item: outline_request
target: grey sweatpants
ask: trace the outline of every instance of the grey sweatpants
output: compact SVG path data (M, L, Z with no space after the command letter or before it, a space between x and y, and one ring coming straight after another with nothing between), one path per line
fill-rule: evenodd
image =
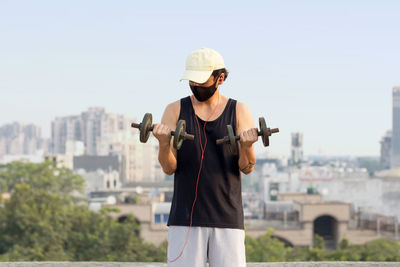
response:
M240 229L220 228L198 227L192 227L191 226L187 244L181 256L177 259L176 259L182 251L189 228L185 226L170 226L168 232L168 267L206 267L207 257L209 261L209 267L246 267L245 246L244 242L245 238L245 231ZM170 261L175 260L174 263Z

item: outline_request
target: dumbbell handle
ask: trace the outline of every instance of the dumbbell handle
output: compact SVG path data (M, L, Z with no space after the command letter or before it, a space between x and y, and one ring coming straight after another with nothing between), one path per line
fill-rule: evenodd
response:
M218 144L223 144L231 142L230 141L230 140L228 136L224 136L224 138L220 139L219 138L216 142L216 144L220 145ZM279 132L279 129L277 128L273 128L275 129L270 129L270 134ZM260 131L257 131L257 136L260 136L264 134ZM240 136L235 136L235 141L236 141L240 140Z
M185 132L185 133L182 134L182 137L186 140L194 140L194 135L189 134ZM139 129L141 124L139 123L133 123L132 122L131 127L136 128L138 128ZM153 124L151 127L150 125L149 131L153 131L154 127ZM174 136L175 135L175 131L171 131L171 136Z
M131 123L131 127L136 128L140 129L138 128L140 128L140 123Z
M229 137L227 136L224 137L224 138L216 140L216 143L217 145L222 144L229 143L230 141ZM235 136L235 141L236 141L240 140L240 136Z

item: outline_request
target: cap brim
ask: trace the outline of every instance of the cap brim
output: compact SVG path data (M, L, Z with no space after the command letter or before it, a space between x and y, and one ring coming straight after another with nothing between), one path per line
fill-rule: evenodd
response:
M185 80L189 80L198 83L204 83L208 80L211 75L213 71L199 71L189 70L185 70L180 81Z

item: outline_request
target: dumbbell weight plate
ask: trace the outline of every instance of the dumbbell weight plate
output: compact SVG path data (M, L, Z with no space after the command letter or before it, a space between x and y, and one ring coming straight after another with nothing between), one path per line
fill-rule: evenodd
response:
M268 129L264 118L262 117L260 117L259 120L259 127L264 147L265 146L269 146L269 140Z
M140 131L140 142L145 143L146 143L150 135L150 129L152 125L152 114L150 113L146 113L143 118L142 122L139 129Z
M179 120L175 131L174 134L173 141L173 145L176 150L179 150L181 147L183 143L184 139L183 135L186 131L186 125L184 120Z
M229 140L229 144L230 150L233 155L237 155L238 153L238 148L235 136L233 129L234 128L230 125L227 125L227 128Z

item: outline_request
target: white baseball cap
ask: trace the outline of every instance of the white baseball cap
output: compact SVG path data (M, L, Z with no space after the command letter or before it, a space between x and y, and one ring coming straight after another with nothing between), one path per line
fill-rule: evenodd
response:
M203 48L194 51L189 54L186 60L185 72L184 72L182 77L179 81L185 80L189 80L198 83L203 83L207 81L211 75L214 70L225 68L224 60L220 54L216 51L212 49L203 47Z

